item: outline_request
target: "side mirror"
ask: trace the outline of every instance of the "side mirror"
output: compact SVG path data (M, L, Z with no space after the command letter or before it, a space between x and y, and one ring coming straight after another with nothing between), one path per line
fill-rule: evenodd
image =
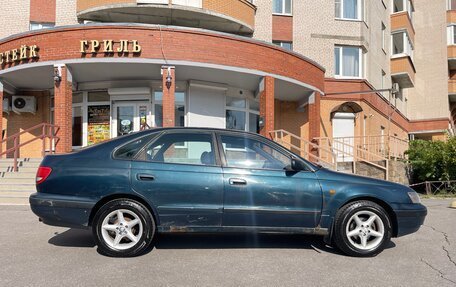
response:
M291 172L298 172L306 169L305 165L299 160L295 158L292 157L291 160L291 164L286 167L285 168L286 171Z

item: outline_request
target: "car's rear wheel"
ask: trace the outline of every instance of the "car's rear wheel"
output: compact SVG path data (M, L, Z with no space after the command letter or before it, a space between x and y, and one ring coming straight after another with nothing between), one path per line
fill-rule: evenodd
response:
M147 208L140 203L129 199L116 199L105 204L99 209L94 218L92 227L95 240L99 248L100 253L110 256L119 257L129 257L139 255L146 250L151 243L155 233L155 223L151 214Z
M391 240L392 230L390 219L385 210L379 205L373 202L367 201L357 201L348 204L340 209L336 216L334 230L334 241L338 248L348 255L353 256L362 257L375 256L384 250Z

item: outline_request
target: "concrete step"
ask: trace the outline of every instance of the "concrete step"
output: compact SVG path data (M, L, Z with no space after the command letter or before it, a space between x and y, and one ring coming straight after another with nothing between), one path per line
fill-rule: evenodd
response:
M21 171L17 172L0 172L0 184L2 183L2 179L7 179L11 178L16 179L14 178L31 179L35 179L36 175L36 172L30 172Z
M11 205L29 205L29 201L28 197L18 198L11 197L9 198L4 198L0 197L0 206Z
M0 192L0 198L26 198L28 199L31 194L35 193L35 191L11 191L7 192Z
M18 167L31 167L38 168L40 164L40 162L18 162ZM2 162L0 162L0 169L4 169L11 168L14 166L14 163Z
M35 183L31 184L30 183L24 184L12 184L8 183L10 184L0 184L0 193L4 192L21 191L26 191L35 192L36 188L36 184Z
M18 158L18 162L40 162L44 159L42 158ZM13 163L14 161L14 159L12 158L2 158L0 159L0 163L3 162L9 162Z
M17 178L0 178L0 185L16 185L31 184L35 184L35 178L21 178L15 177Z
M19 167L17 173L23 173L21 172L28 173L32 173L36 174L38 167L29 167L25 166L27 167ZM4 172L6 173L10 173L14 174L17 172L12 172L12 167L8 169L7 168L3 168L5 169L0 168L0 174Z

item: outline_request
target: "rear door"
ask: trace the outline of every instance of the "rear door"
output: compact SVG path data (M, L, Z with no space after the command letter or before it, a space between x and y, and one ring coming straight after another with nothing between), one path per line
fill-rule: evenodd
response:
M220 133L218 138L223 162L223 178L225 191L224 200L223 226L291 227L299 227L314 228L319 221L322 207L322 192L318 181L313 171L290 172L284 171L285 167L291 164L291 156L273 143L261 137L239 133Z
M221 226L223 199L223 182L222 171L214 141L215 136L212 132L168 131L146 147L131 166L131 180L133 188L147 198L158 209L160 225L164 227L195 226Z

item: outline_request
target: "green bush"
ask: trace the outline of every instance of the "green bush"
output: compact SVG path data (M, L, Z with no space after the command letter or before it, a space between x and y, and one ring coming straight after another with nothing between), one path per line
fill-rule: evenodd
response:
M412 179L414 182L435 181L439 181L456 180L456 137L452 137L447 142L437 141L432 141L416 140L411 142L409 150L407 152L410 166L412 173Z

